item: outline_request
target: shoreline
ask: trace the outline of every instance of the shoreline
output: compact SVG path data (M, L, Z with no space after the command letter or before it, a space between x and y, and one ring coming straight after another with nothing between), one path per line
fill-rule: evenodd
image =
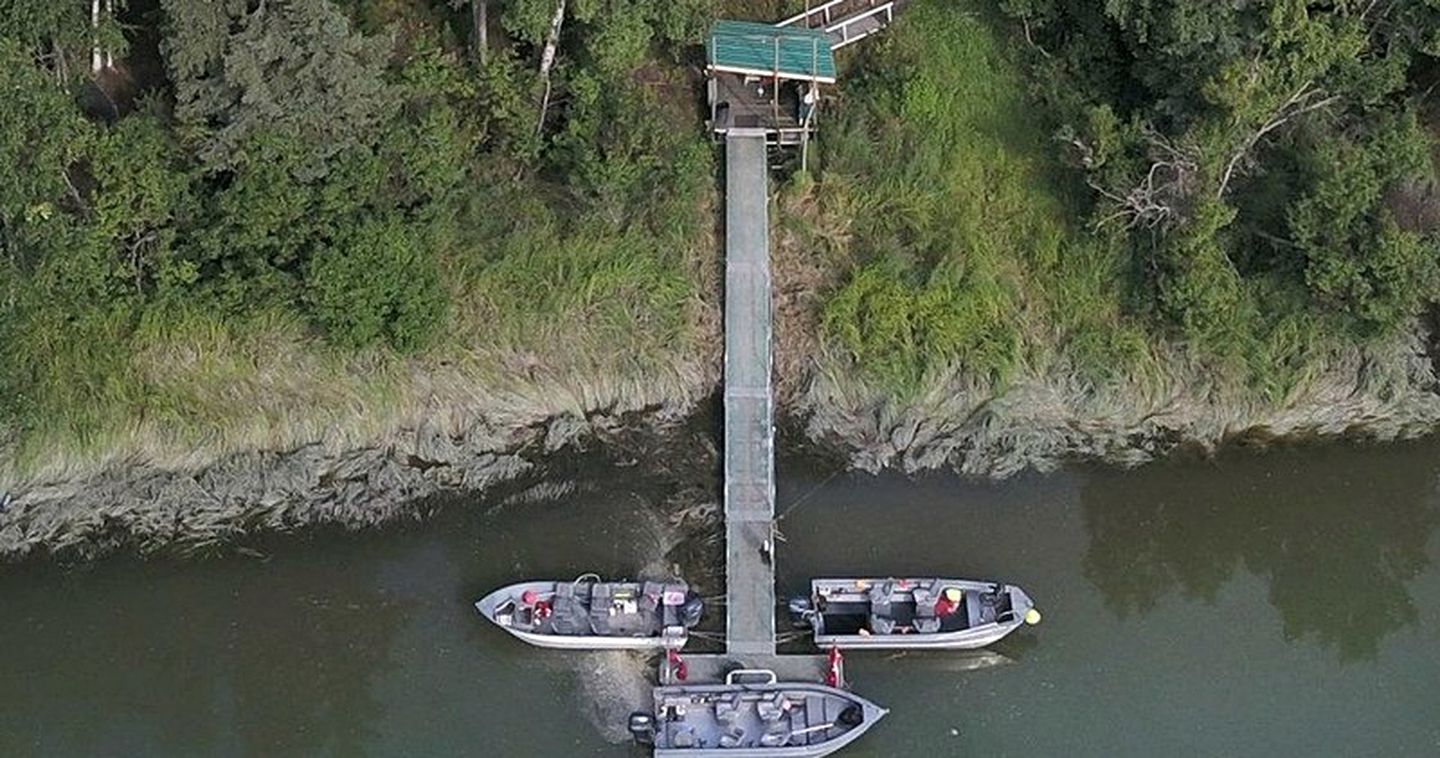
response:
M953 376L907 404L900 405L847 374L819 366L797 397L781 406L781 424L843 467L871 472L951 469L969 476L1002 479L1029 470L1047 472L1067 463L1096 462L1131 468L1188 447L1209 454L1232 442L1359 438L1383 442L1418 437L1440 426L1440 383L1420 333L1388 350L1355 351L1334 357L1322 372L1275 405L1235 397L1180 371L1144 391L1132 386L1100 391L1066 382L1063 374L1020 378L998 395ZM38 556L91 558L126 548L143 553L173 547L204 548L254 532L285 532L326 524L361 529L409 517L423 517L416 505L436 495L475 494L544 470L547 463L635 435L654 440L704 422L715 397L706 384L684 398L661 398L645 406L556 413L499 425L482 414L457 434L430 420L359 447L330 447L319 441L283 451L255 450L228 455L202 467L169 469L127 461L84 476L54 479L15 489L9 510L0 514L0 562ZM544 486L543 475L529 486Z

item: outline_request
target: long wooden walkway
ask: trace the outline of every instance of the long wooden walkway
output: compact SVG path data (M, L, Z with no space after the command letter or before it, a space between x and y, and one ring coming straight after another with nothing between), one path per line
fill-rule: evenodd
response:
M726 140L726 248L724 413L725 417L724 490L727 537L727 647L732 655L773 655L775 648L775 601L771 538L774 509L774 418L771 379L771 280L769 260L767 149L764 133L753 135L733 131Z
M769 255L768 156L767 130L740 126L726 131L726 226L724 424L724 509L726 525L726 654L690 656L690 681L717 681L736 668L767 668L788 680L819 681L824 677L828 660L822 655L780 656L776 654L776 610L773 531L775 504L774 416L772 377L772 286ZM835 0L783 23L826 29L835 48L847 45L887 26L901 0ZM672 683L673 672L667 659L661 663L661 682Z

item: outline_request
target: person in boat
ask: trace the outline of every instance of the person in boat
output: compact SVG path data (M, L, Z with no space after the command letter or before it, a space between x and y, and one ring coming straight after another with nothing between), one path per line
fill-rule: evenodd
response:
M948 587L944 589L941 598L935 603L935 615L939 618L944 618L953 615L959 608L963 596L961 590L955 587Z
M522 593L521 600L525 606L532 609L532 623L537 626L550 617L552 613L551 604L547 601L540 600L538 594L532 590L527 590Z

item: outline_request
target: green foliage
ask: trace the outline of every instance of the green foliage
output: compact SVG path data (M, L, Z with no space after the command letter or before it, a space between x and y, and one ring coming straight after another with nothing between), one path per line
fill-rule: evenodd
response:
M1311 188L1293 201L1289 211L1289 224L1297 246L1305 258L1304 279L1322 305L1336 309L1355 323L1361 333L1388 332L1400 327L1419 310L1422 303L1435 297L1440 280L1440 252L1433 238L1400 229L1385 206L1386 193L1408 178L1427 173L1429 142L1411 118L1395 124L1384 125L1358 142L1342 136L1320 144L1306 156L1313 179Z
M57 81L66 85L78 83L89 73L91 50L97 43L118 56L127 51L126 37L116 18L103 13L98 28L93 28L89 3L75 2L38 2L34 0L0 0L0 38L15 43L32 54ZM123 9L125 0L116 3L117 11Z
M137 291L157 288L166 289L188 285L196 279L194 264L176 255L175 242L181 226L189 221L197 206L185 158L164 123L155 115L141 113L121 121L101 137L90 160L90 173L95 183L92 209L95 232L111 242L114 258L126 271Z
M1006 287L974 281L946 265L934 271L928 281L918 288L905 285L903 275L876 264L858 270L848 284L824 309L824 328L849 348L860 365L888 386L907 391L918 389L929 371L958 364L978 373L988 370L997 378L1013 365L1019 352L1014 324L1006 322L1015 306Z
M398 95L384 78L391 42L382 37L367 37L353 31L344 15L328 2L268 3L253 11L229 17L229 27L223 39L205 36L198 51L187 50L183 38L171 43L172 73L176 81L177 115L197 145L199 158L212 171L235 166L251 137L263 131L295 139L307 149L295 168L303 179L324 176L328 158L360 144L395 112Z
M1224 231L1234 218L1234 210L1217 201L1206 201L1195 211L1190 225L1160 241L1156 255L1158 266L1158 298L1161 309L1186 337L1214 350L1224 352L1230 331L1236 327L1235 316L1239 314L1243 295L1243 287L1240 276L1225 253Z
M572 2L561 41L549 117L540 124L537 56L554 4L519 0L491 5L526 41L492 53L482 70L454 45L457 18L447 6L422 0L363 0L257 3L250 0L159 0L160 51L169 76L157 98L116 104L113 124L90 123L67 88L86 72L92 37L85 5L0 3L0 159L14 170L0 186L0 445L19 443L21 459L112 447L143 429L202 444L225 444L285 418L327 418L389 382L350 369L357 350L371 370L404 359L490 372L512 360L578 376L661 368L687 356L696 299L692 256L708 246L711 153L697 130L675 128L694 119L690 81L668 60L704 27L709 0ZM120 28L107 20L100 40L119 53L126 47L108 36ZM316 338L339 349L317 352ZM155 30L134 29L142 42Z
M446 310L445 295L434 258L424 252L422 239L397 216L364 220L315 255L306 276L307 296L316 320L337 343L360 348L384 340L403 350L416 350L430 341L442 324Z
M910 393L954 366L971 376L1003 381L1030 354L1060 346L1092 376L1125 369L1141 357L1134 329L1121 319L1114 283L1118 260L1112 247L1082 238L1068 225L1069 200L1048 156L1048 138L1024 96L1020 71L991 25L962 8L924 2L912 5L863 70L852 74L843 110L822 135L823 168L815 190L828 210L850 224L849 275L824 306L823 332L873 378L897 393Z
M1207 357L1244 368L1255 387L1283 386L1281 366L1296 367L1327 340L1382 337L1406 327L1436 292L1437 251L1428 229L1401 229L1387 208L1399 187L1431 181L1427 141L1414 124L1415 60L1434 51L1440 28L1440 5L1431 1L1384 6L1363 0L1318 4L1297 0L1231 3L1136 0L1073 3L1056 0L1007 0L1001 4L1033 51L1032 88L1060 119L1059 140L1094 190L1092 218L1107 233L1125 236L1132 260L1131 301L1136 310L1160 315L1163 323ZM1295 354L1273 354L1287 344Z
M46 219L62 212L59 206L69 195L68 169L86 150L93 131L71 104L69 98L32 64L29 53L13 40L0 37L0 90L6 94L0 101L0 163L6 167L6 180L0 183L0 226L7 237L20 233L27 222Z

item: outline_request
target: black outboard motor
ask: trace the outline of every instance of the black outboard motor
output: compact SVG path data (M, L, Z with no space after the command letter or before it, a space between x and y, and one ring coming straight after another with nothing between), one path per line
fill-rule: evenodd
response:
M637 745L650 746L654 745L657 732L654 714L637 710L630 715L628 723L628 729Z
M813 618L815 611L811 599L806 596L795 596L788 601L787 606L793 627L797 629L808 629L813 627Z
M698 624L703 614L704 608L704 602L696 593L690 592L681 610L683 624L687 629L692 628Z

